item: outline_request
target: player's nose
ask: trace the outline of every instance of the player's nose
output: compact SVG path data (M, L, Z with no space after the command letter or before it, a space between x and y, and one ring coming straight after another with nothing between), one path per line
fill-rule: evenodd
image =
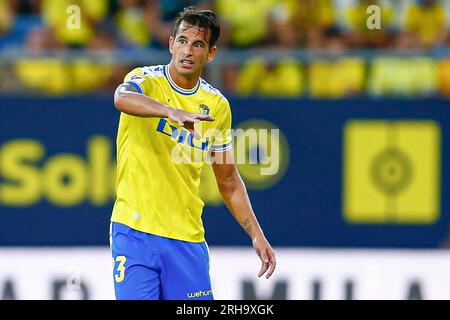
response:
M189 44L184 47L184 51L183 52L186 57L191 56L192 54L192 45Z

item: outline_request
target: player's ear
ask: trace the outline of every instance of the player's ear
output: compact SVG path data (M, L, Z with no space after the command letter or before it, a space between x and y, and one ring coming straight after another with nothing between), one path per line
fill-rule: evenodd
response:
M173 36L170 36L169 39L169 50L172 55L173 53L173 46L174 40Z
M217 52L217 48L218 47L214 46L209 50L209 52L207 60L209 62L211 62L214 58Z

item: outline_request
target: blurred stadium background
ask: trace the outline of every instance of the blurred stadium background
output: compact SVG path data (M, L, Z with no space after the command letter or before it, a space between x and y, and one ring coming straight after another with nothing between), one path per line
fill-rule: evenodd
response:
M258 143L246 146L251 154L259 151L258 164L239 165L255 210L269 240L278 251L278 270L270 281L256 278L260 265L245 234L222 203L210 167L203 172L202 196L206 204L204 215L207 240L211 248L211 274L217 299L450 299L450 234L450 137L450 0L213 0L209 1L153 0L0 0L0 299L113 299L111 260L108 247L109 220L114 198L115 160L115 137L119 115L111 102L114 89L132 67L167 63L170 57L166 47L175 14L188 4L211 8L220 16L223 29L217 59L208 66L204 77L228 97L233 111L235 128L279 128L280 135L273 152ZM275 175L262 176L259 169L272 165L279 167ZM378 12L382 28L368 28L376 25ZM370 5L378 5L381 10L367 11ZM77 7L80 15L80 27L76 28Z

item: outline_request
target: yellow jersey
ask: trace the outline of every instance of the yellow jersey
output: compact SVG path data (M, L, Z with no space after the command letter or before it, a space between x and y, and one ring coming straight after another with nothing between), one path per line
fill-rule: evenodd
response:
M406 15L406 30L417 34L422 44L426 46L433 46L435 43L440 33L445 28L446 20L446 14L444 6L439 3L435 3L434 5L427 7L423 7L416 4L411 4Z
M210 151L221 152L231 149L231 111L227 99L216 89L200 78L196 86L189 90L177 86L170 76L167 64L133 69L126 77L124 82L130 83L141 93L166 105L194 113L204 113L215 117L215 121L195 123L195 128L202 138L197 139L186 129L167 118L147 118L132 116L121 112L117 136L117 166L116 199L110 221L122 223L136 230L164 237L191 242L204 242L204 230L201 217L204 204L199 195L200 173Z
M110 4L108 0L43 0L41 6L41 17L46 26L52 29L57 39L64 44L81 45L86 45L95 35L95 24L103 19L108 15Z

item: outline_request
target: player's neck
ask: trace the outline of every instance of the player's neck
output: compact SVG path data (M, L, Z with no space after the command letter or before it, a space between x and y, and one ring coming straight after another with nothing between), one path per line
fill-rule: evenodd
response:
M189 90L194 88L197 84L199 80L200 75L196 75L191 77L187 77L179 74L180 73L177 73L172 63L169 63L168 68L168 70L170 77L175 84L184 89L185 89Z

